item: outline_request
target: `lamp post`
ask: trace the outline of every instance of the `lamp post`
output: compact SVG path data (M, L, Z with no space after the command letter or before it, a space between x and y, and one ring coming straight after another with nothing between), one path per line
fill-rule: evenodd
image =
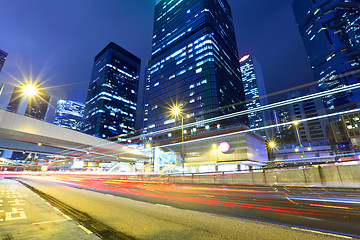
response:
M276 142L274 141L268 141L267 143L267 147L270 151L269 161L270 159L270 161L273 160L274 156L273 157L273 152L276 147Z
M182 113L181 114L181 109L177 106L176 106L172 108L172 115L175 116L175 120L178 115L181 119L181 157L183 173L184 173L184 160L185 162L184 155L184 144L183 146L184 140L184 132L183 127L184 117ZM189 116L191 115L187 115L187 118L191 117Z
M219 152L219 148L217 144L213 144L212 147L216 153L217 159L215 167L216 172L218 172L218 165L217 165L219 160L218 157Z
M151 153L150 162L150 167L149 172L151 172L151 168L155 169L154 168L153 166L154 164L154 158L153 149L151 143L147 143L145 146L146 149L150 149Z
M305 156L301 141L301 139L299 133L298 127L299 123L300 122L296 121L292 124L294 124L296 130L297 136L301 151L301 155L300 156L301 158L305 158ZM304 162L305 164L305 159Z

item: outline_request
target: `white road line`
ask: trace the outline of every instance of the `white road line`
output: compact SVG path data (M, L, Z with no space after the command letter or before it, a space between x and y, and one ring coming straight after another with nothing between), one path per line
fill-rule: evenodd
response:
M72 219L70 217L64 214L63 215L64 217L68 219Z
M31 223L35 225L40 224L52 223L55 222L67 221L70 219L60 219L62 220L57 220L47 221L41 222Z
M291 227L291 229L303 231L309 232L316 233L320 234L325 235L331 236L344 238L348 239L352 239L352 237L336 234L324 232L314 230L299 228L295 227Z
M156 205L164 207L171 208L171 206L160 204L154 204Z
M92 234L92 232L83 226L82 225L78 225L78 227L85 231L86 233L91 234Z
M61 212L60 210L55 207L53 207L56 211Z

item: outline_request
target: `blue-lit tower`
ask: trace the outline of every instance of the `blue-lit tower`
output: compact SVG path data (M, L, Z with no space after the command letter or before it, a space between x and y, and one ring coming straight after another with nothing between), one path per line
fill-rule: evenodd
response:
M357 0L293 0L293 8L296 19L308 56L315 78L318 82L318 88L322 91L334 89L340 87L358 83L360 79L360 2ZM323 98L324 105L328 111L335 111L342 108L352 108L360 99L360 91L351 91L340 94L334 94Z
M8 54L4 51L0 49L0 73L2 69Z
M209 123L202 124L205 119L245 109L239 102L245 101L238 59L238 54L231 11L227 0L157 0L155 8L155 12L150 77L146 84L145 132L150 132L175 126L175 119L170 114L171 108L176 104L182 108L183 114L190 115L190 121L196 122L196 126L210 129ZM218 125L214 122L210 124ZM197 130L192 128L192 132Z
M85 104L68 100L60 100L57 102L57 106L53 123L56 125L66 128L74 130L81 131L82 127L82 122Z
M268 102L264 81L260 64L258 62L254 56L246 55L240 59L240 63L241 73L243 83L246 102L245 106L247 110L254 110L248 114L248 124L250 128L260 128L265 126L270 125L270 110L256 111L256 108L263 106L267 106ZM269 129L263 129L256 132L265 137L272 137Z
M134 134L135 128L135 120L137 108L137 102L140 70L141 60L115 43L111 42L95 57L84 113L84 127L83 131L88 134L103 138L110 138L111 140L126 141L126 137Z

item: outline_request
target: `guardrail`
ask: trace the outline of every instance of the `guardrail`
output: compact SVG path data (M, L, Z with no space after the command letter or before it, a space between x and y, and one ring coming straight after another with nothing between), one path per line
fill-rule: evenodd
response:
M56 176L60 177L66 175L87 178L101 178L114 179L128 181L138 181L172 183L199 184L218 184L241 185L267 185L290 186L317 187L360 188L360 164L345 166L331 166L316 168L294 169L282 169L252 172L232 173L219 173L197 174L135 174L113 173L79 172L0 172L0 176L20 176L24 175L43 176Z

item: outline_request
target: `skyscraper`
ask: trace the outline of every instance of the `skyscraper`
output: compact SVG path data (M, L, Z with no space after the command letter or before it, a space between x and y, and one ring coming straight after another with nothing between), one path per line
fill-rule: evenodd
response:
M358 83L360 79L360 73L359 69L360 65L360 2L356 0L293 0L293 8L298 25L308 56L315 78L318 82L318 88L322 91L334 89L339 87ZM357 91L335 94L323 98L324 106L330 111L335 111L333 109L353 107L348 103L355 103L360 100L360 91L356 90Z
M9 103L6 110L13 112L39 119L40 120L44 120L48 111L49 105L50 99L51 101L51 96L39 90L35 95L31 97L24 95L22 87L14 87Z
M82 128L82 122L85 104L68 100L59 100L57 103L57 108L56 108L54 121L53 123L59 126L70 129L80 131Z
M146 105L149 109L145 113L145 131L154 131L174 126L175 121L174 117L170 117L171 108L175 105L181 108L181 113L192 116L190 121L196 122L198 127L203 126L202 121L216 116L244 109L239 103L244 100L244 96L240 73L237 48L230 6L226 0L181 0L177 1L157 0L155 8L155 13L150 78L147 84L147 100Z
M0 49L0 73L2 69L8 54L9 53L7 53Z
M245 106L247 110L255 109L259 107L264 106L268 104L267 96L265 88L265 85L260 64L257 61L254 56L246 55L240 59L240 65L243 84L246 102ZM249 124L248 124L250 128L258 128L270 125L270 110L265 110L263 111L254 111L248 114ZM270 129L265 130L258 130L257 132L264 137L270 137Z
M289 105L288 110L289 108L289 113L293 121L307 119L325 115L326 113L321 100L322 99L317 98L313 99L309 99ZM314 119L316 120L305 121L300 123L298 128L301 141L308 142L327 140L327 134L329 123L327 118ZM300 97L300 91L292 91L288 93L288 98L291 99Z
M134 133L135 129L135 120L137 108L137 103L139 79L141 60L111 41L95 58L87 97L84 114L84 132L96 136L103 138L110 138L113 140L126 141L125 137L119 135L130 135Z

